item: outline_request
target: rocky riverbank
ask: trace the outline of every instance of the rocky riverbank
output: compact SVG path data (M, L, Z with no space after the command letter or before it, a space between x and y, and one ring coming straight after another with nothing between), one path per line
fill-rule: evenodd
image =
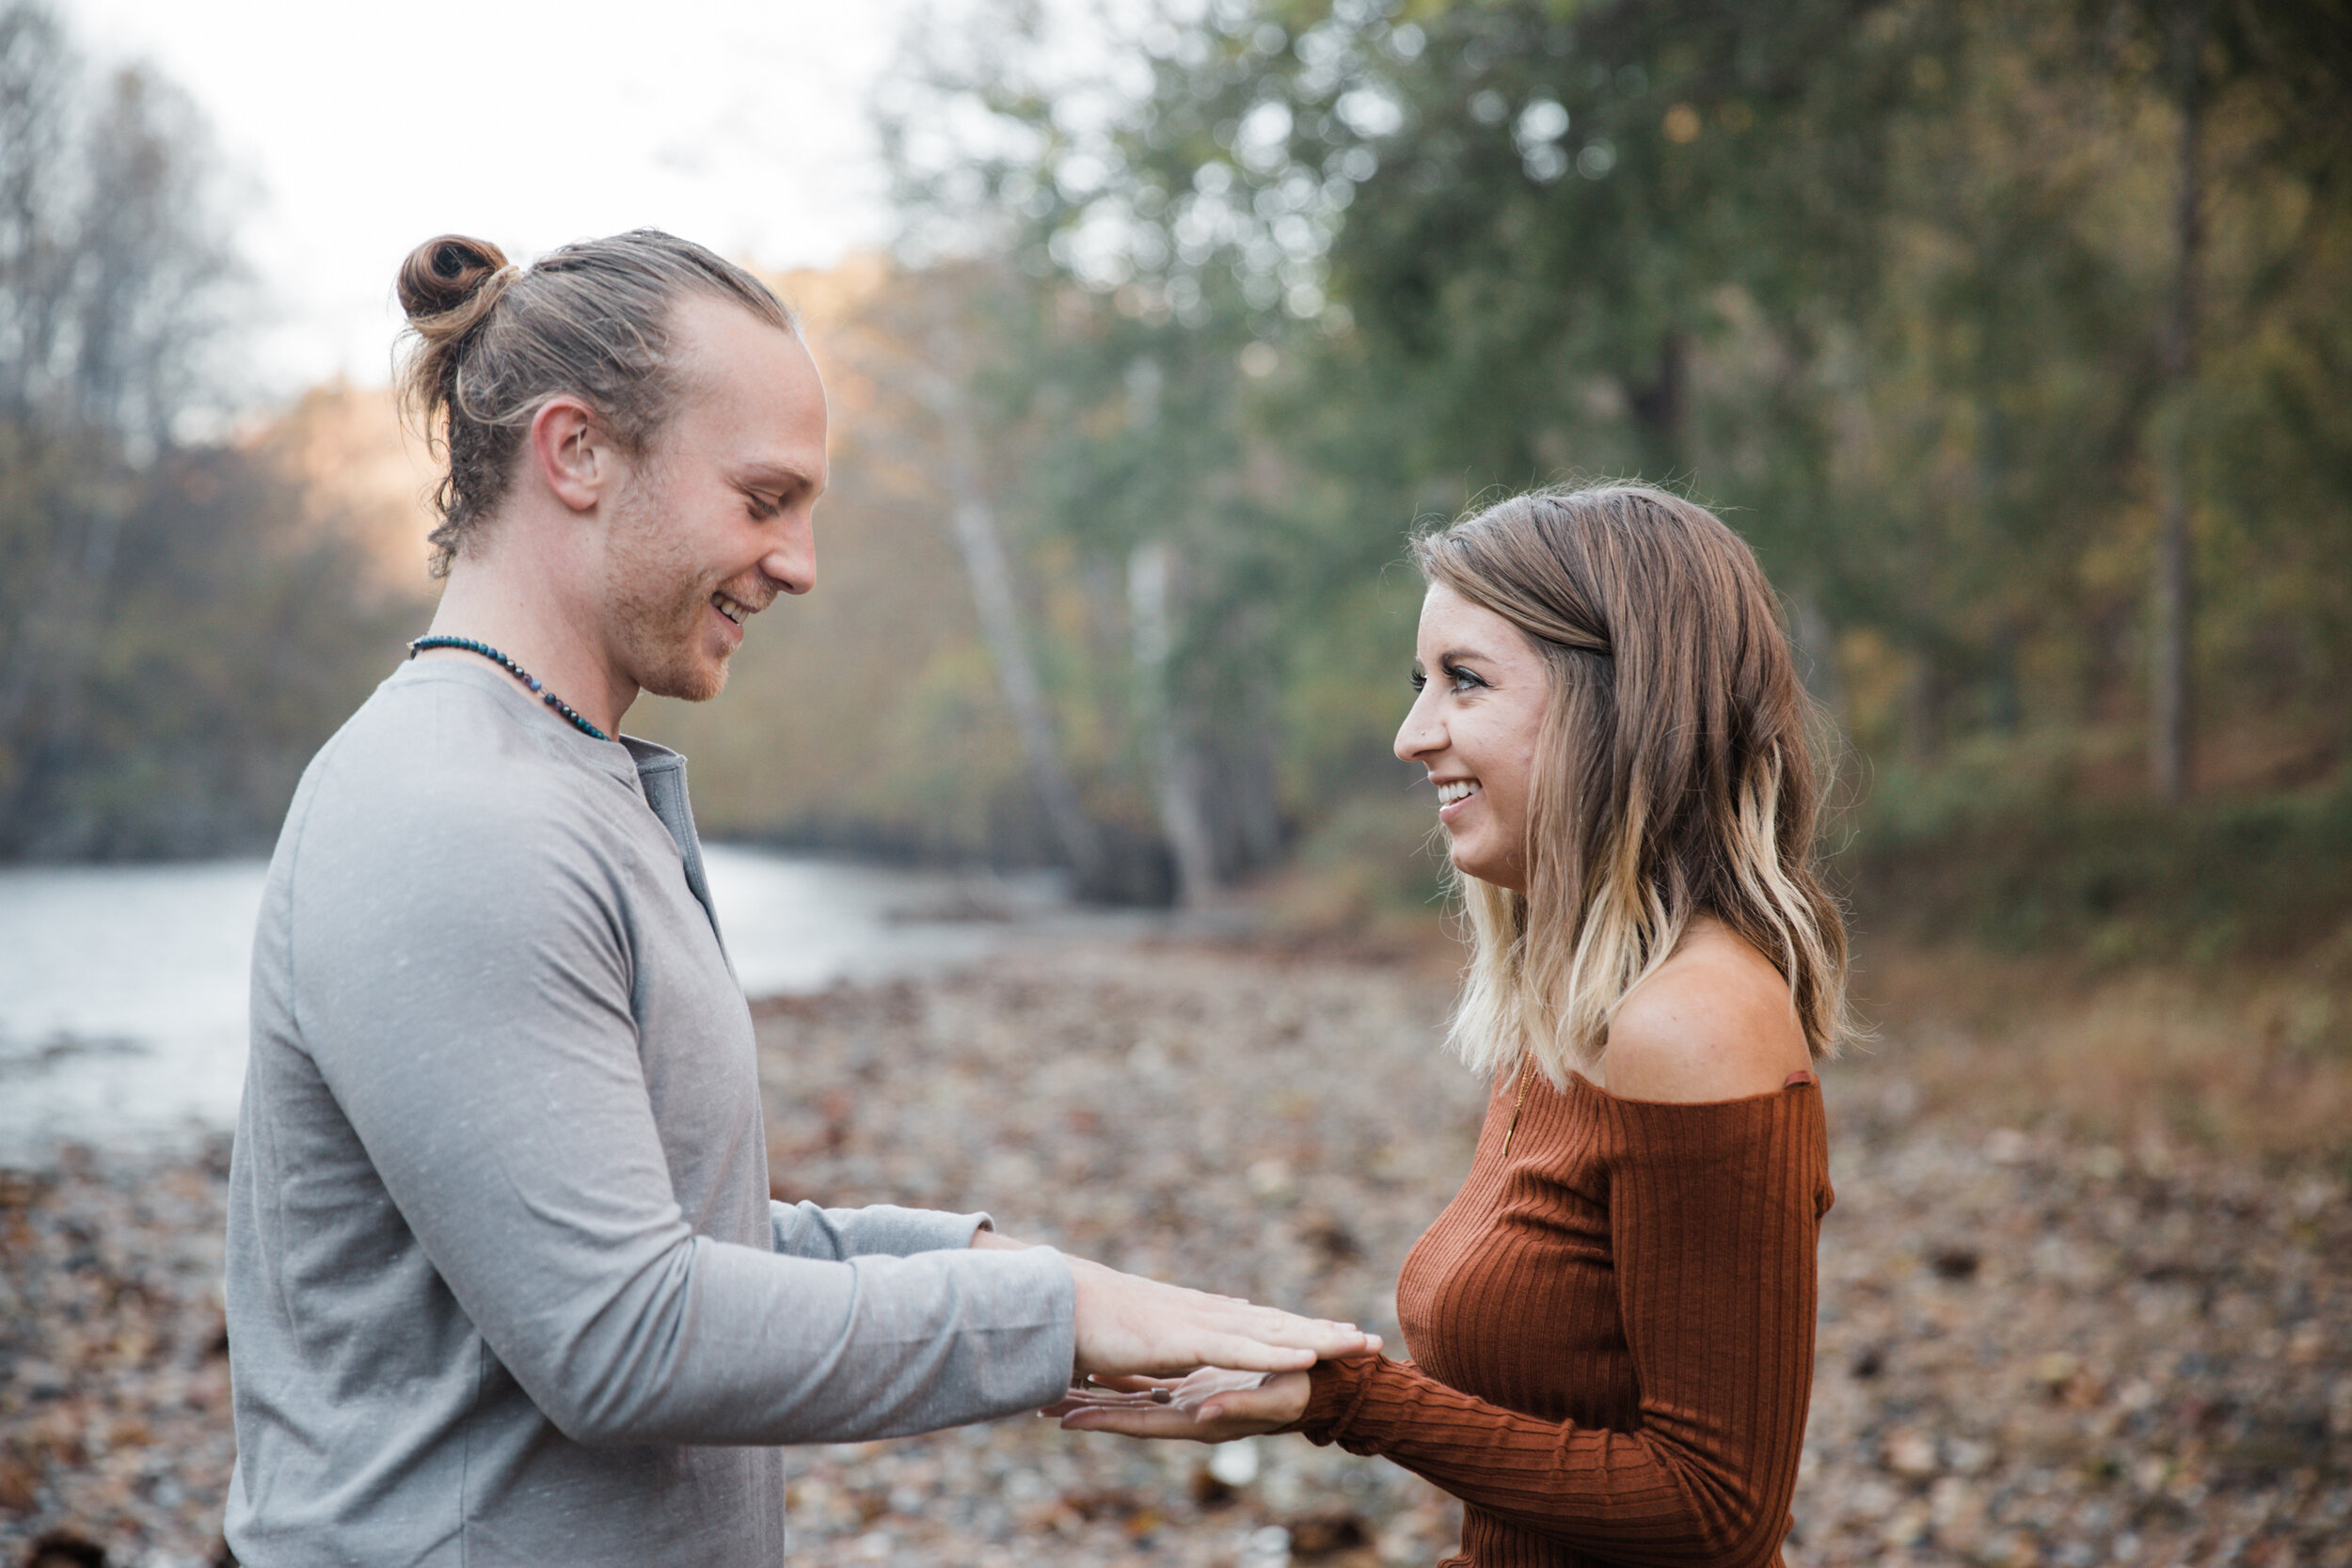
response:
M2352 1563L2352 1227L2339 1160L2236 1157L2161 1140L2098 1141L2052 1117L1981 1117L1893 1030L1869 1059L1827 1072L1838 1201L1822 1236L1822 1312L1813 1419L1788 1556L1793 1568L1867 1563ZM929 982L835 991L759 1009L778 1191L840 1204L881 1200L990 1208L1005 1229L1147 1273L1367 1322L1392 1333L1395 1268L1466 1167L1482 1094L1433 1044L1448 991L1442 972L1194 949L1097 946ZM217 1276L225 1163L217 1156L153 1170L80 1161L0 1180L0 1564L26 1561L39 1538L86 1543L113 1564L196 1564L213 1558L230 1452ZM1432 1564L1452 1540L1456 1515L1441 1495L1393 1467L1281 1438L1216 1450L1061 1433L1044 1421L1016 1420L917 1440L795 1450L793 1564Z

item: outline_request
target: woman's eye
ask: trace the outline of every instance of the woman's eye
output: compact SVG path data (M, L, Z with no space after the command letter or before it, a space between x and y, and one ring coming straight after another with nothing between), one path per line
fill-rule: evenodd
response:
M1474 673L1459 666L1449 666L1446 671L1452 689L1457 692L1486 686L1486 682Z
M1408 677L1410 686L1414 692L1418 694L1423 690L1427 683L1427 676L1421 671L1417 669L1410 673Z

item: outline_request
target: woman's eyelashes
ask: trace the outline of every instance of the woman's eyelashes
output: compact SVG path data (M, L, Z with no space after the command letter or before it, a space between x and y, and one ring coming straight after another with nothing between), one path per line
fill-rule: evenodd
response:
M1486 687L1490 684L1475 673L1461 665L1449 662L1440 666L1449 689L1457 693ZM1409 677L1412 689L1418 694L1425 689L1428 677L1422 668L1416 664Z

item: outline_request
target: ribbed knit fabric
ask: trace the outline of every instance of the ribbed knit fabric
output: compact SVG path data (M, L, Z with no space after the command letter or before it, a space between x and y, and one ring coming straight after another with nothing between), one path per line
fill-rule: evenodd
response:
M1464 1500L1463 1551L1446 1568L1565 1568L1589 1564L1773 1565L1788 1528L1812 1378L1818 1224L1832 1203L1819 1085L1717 1103L1653 1103L1617 1099L1574 1076L1565 1091L1532 1074L1506 1157L1517 1083L1497 1087L1465 1186L1408 1255L1399 1284L1398 1311L1411 1363L1373 1356L1318 1365L1300 1431L1315 1441L1389 1458Z

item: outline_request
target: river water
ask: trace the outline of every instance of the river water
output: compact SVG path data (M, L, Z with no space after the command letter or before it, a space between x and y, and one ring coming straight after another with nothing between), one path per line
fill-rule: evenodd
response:
M0 1166L41 1164L64 1143L140 1150L178 1145L233 1127L243 1076L252 933L266 867L260 859L162 865L49 867L0 870ZM766 997L970 963L1012 944L1103 923L1066 905L1054 879L910 873L723 846L705 846L707 873L729 952L747 994Z

